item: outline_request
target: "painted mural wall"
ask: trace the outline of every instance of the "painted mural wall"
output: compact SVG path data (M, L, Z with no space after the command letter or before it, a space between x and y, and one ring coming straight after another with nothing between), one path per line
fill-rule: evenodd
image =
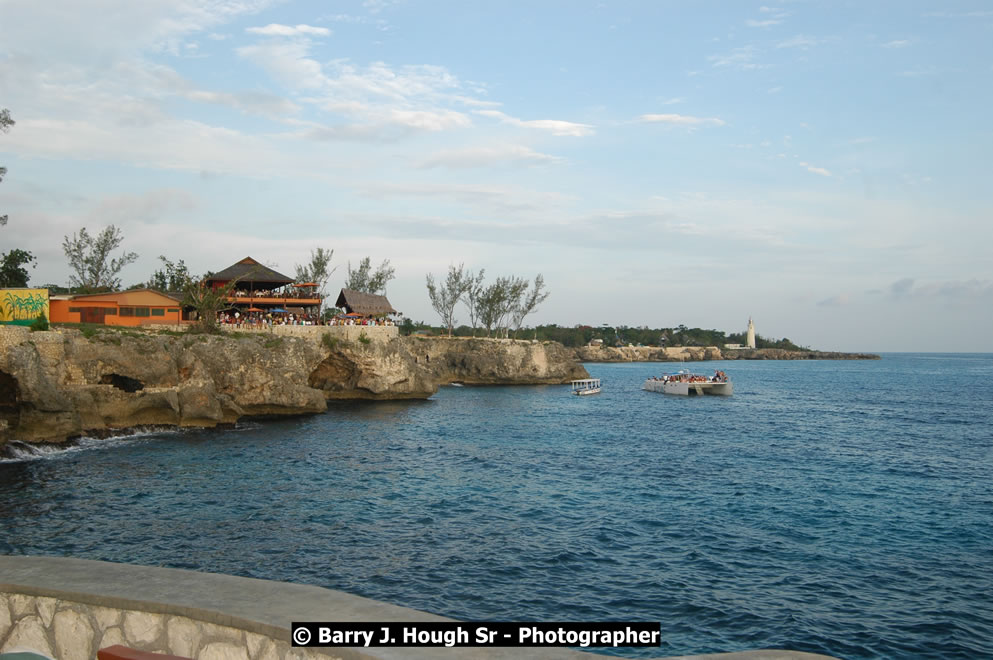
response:
M0 324L30 325L40 314L44 313L46 318L50 318L48 289L16 288L18 289L0 289Z

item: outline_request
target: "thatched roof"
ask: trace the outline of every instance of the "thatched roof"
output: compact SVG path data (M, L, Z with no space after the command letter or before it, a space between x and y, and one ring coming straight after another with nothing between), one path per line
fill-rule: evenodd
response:
M340 308L344 308L350 313L355 313L370 316L393 313L399 313L391 305L385 296L365 293L347 289L342 289L335 305Z
M276 286L284 285L293 282L293 278L288 277L258 262L250 257L246 257L225 269L210 276L207 281L226 282L237 279L242 283L261 283Z

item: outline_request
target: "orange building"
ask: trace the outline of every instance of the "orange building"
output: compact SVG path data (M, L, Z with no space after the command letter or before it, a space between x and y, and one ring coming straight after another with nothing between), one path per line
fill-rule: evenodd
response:
M59 296L51 296L49 304L52 323L93 323L120 326L138 326L150 324L179 324L182 320L182 307L178 299L151 289L137 289L120 292Z

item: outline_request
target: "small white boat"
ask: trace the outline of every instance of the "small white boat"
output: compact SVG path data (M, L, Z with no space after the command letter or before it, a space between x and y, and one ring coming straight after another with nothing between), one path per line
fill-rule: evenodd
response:
M643 385L642 390L687 396L717 395L728 396L733 395L733 386L730 380L724 372L718 371L711 377L691 373L685 369L677 373L665 375L660 378L654 377L646 380Z
M591 379L571 380L572 394L581 396L586 395L599 394L601 391L601 382L599 378L595 378Z

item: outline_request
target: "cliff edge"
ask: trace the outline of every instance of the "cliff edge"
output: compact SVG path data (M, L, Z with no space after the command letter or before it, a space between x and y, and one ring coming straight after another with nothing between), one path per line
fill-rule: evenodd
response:
M232 423L247 416L297 415L324 412L329 398L427 398L438 390L431 372L420 367L398 339L383 343L323 342L319 335L307 338L261 334L256 336L167 334L127 331L101 330L86 336L74 328L32 333L21 327L0 327L0 445L9 440L28 442L58 442L76 436L144 426L213 426Z
M326 411L328 399L382 399L429 398L441 384L457 381L478 384L530 384L559 383L588 375L572 353L559 344L487 339L400 338L396 337L342 339L318 327L305 335L285 336L271 333L202 335L111 329L90 330L62 329L32 333L25 327L0 326L0 447L12 440L31 443L60 442L77 436L108 433L143 426L184 426L207 427L233 423L245 417L311 414Z
M405 338L409 351L421 365L429 369L439 384L458 383L482 385L560 384L575 379L588 378L589 374L577 360L575 353L558 343L508 339L456 337L415 337Z

